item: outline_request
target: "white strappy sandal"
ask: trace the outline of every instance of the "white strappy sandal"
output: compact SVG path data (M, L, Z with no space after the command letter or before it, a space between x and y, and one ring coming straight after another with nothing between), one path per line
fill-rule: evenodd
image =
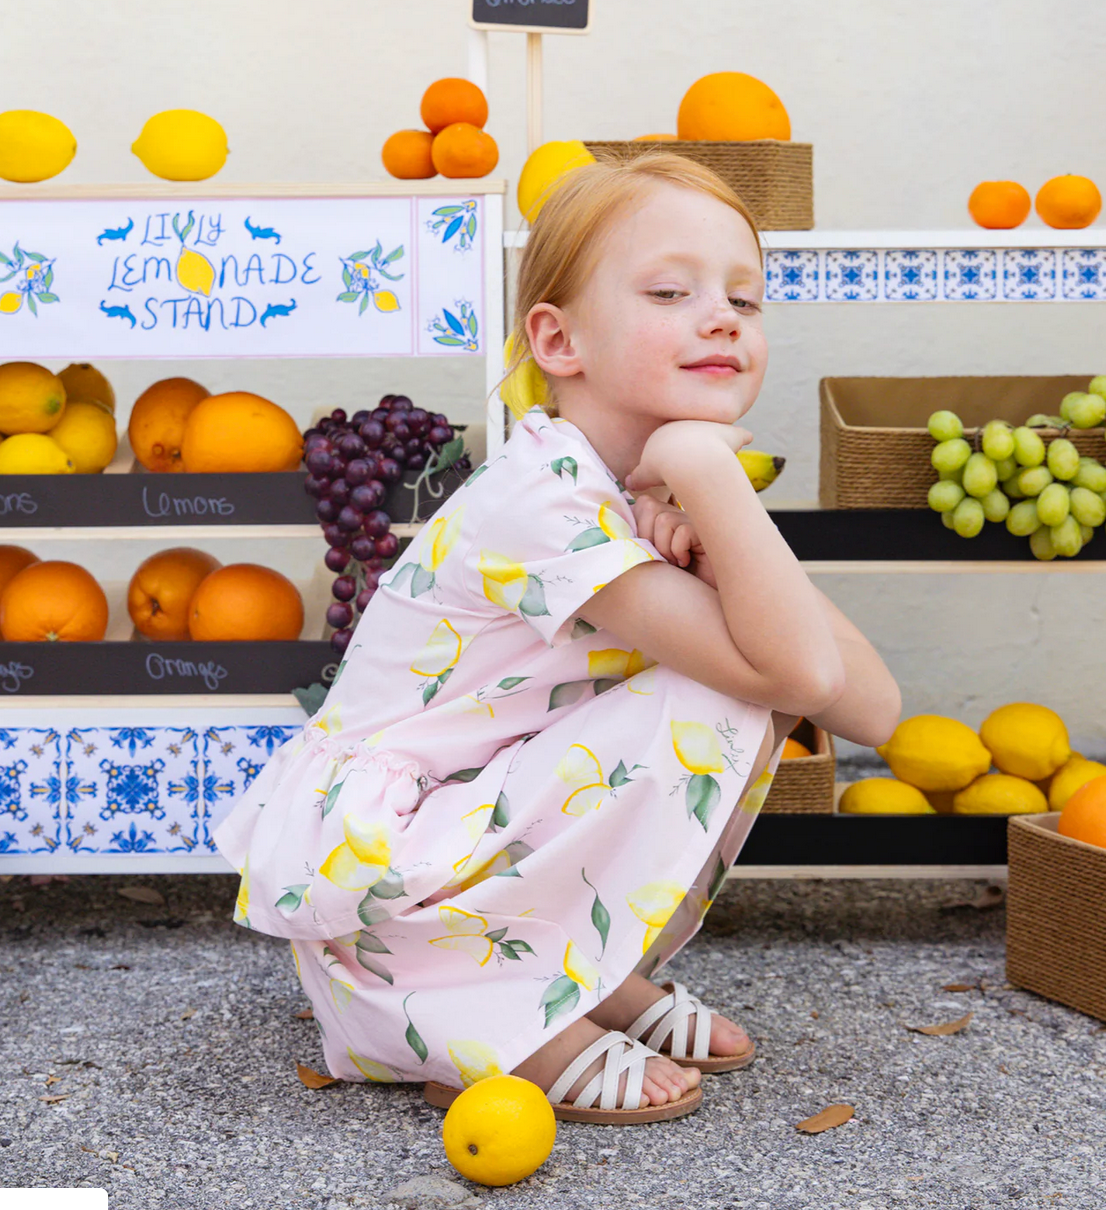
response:
M619 1031L608 1031L571 1061L547 1093L557 1119L602 1124L627 1124L645 1123L681 1117L698 1109L703 1098L700 1086L690 1090L677 1100L639 1108L646 1061L657 1053ZM463 1090L429 1080L424 1087L425 1100L439 1107L447 1108ZM603 1069L590 1080L573 1102L562 1100L587 1067L605 1053L606 1059ZM626 1087L619 1107L618 1089L619 1079L623 1071L627 1072Z
M743 1051L730 1055L711 1055L709 1051L712 1010L696 997L689 994L685 986L674 980L658 985L665 989L671 989L670 994L649 1007L625 1031L630 1038L642 1041L655 1052L682 1066L694 1066L704 1073L716 1073L747 1067L754 1061L756 1047L751 1039ZM695 1019L695 1040L692 1055L688 1055L688 1023L694 1013ZM671 1033L671 1043L667 1050L660 1049ZM642 1036L651 1028L648 1038Z

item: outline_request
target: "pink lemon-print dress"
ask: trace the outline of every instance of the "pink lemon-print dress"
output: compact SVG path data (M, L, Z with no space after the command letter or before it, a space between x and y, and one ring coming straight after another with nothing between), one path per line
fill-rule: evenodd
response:
M534 407L517 422L501 452L477 468L424 526L388 571L357 627L322 707L263 767L216 832L217 847L242 875L235 921L291 942L298 975L312 1003L331 1074L352 1081L439 1081L458 1088L513 1068L614 991L632 971L650 975L694 936L767 795L783 743L754 787L746 784L770 718L768 709L730 698L664 666L575 615L593 594L630 567L664 557L636 533L631 499L576 425Z

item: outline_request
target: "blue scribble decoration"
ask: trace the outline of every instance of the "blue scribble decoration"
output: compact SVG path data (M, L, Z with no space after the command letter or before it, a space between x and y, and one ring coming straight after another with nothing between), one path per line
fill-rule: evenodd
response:
M264 227L253 225L248 215L244 221L245 228L251 236L252 240L262 239L263 240L274 240L279 245L281 241L281 236L271 227Z
M434 335L434 340L442 345L462 348L466 351L475 352L479 351L477 318L471 304L464 300L455 300L455 305L460 313L459 317L443 306L440 317L436 315L427 327L427 331Z
M16 241L11 258L0 252L0 265L8 266L10 271L0 279L0 283L12 281L12 287L0 295L0 314L10 315L19 312L25 301L30 312L36 316L38 303L47 304L59 301L59 296L52 292L55 259L49 259L43 254L22 249Z
M279 304L268 304L265 309L260 318L260 323L262 327L266 326L267 320L273 317L289 316L296 308L296 302L293 298L289 305Z
M126 224L116 228L106 228L97 238L97 244L102 247L104 240L125 242L134 225L133 219L128 217Z
M381 259L383 250L379 239L373 249L356 252L345 258L340 258L343 266L342 275L345 290L337 296L337 300L346 303L359 302L359 315L364 313L371 299L377 311L387 313L402 310L399 300L393 291L382 288L381 277L391 281L397 281L403 279L403 274L393 275L384 267L404 257L404 247L400 245Z
M432 212L434 219L428 220L425 226L435 235L444 228L441 239L442 244L449 242L455 235L458 239L454 246L454 251L465 252L472 248L477 231L476 200L472 199L459 204L442 206Z
M129 320L132 330L136 325L136 320L134 316L127 305L119 306L109 306L102 299L98 307L108 318L120 318L125 320Z

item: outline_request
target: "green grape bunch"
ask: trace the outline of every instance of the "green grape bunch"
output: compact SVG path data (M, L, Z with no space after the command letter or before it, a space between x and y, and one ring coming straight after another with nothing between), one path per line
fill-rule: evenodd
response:
M966 429L959 415L945 408L931 414L926 427L935 444L931 452L931 463L939 478L928 490L928 507L940 514L944 525L966 539L978 536L987 522L1004 524L1013 536L1027 538L1033 555L1041 561L1075 557L1106 522L1106 465L1098 458L1083 456L1068 436L1069 431L1096 428L1106 423L1106 374L1092 378L1086 391L1068 392L1059 403L1059 414L1036 413L1019 426L997 418L976 429ZM1058 435L1046 441L1037 429L1058 429Z

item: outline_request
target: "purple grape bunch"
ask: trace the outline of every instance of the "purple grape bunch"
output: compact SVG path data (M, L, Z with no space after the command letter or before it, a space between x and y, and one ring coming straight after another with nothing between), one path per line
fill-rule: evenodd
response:
M337 574L332 586L333 603L327 608L326 621L334 630L329 643L337 654L343 655L351 639L356 619L365 612L386 569L385 562L396 557L400 543L391 530L391 518L384 508L389 485L399 481L406 470L423 470L430 456L456 437L445 415L433 414L415 406L407 395L384 394L375 410L360 409L351 416L340 406L304 433L305 491L316 500L316 513L329 548L325 557L326 567ZM453 465L465 473L473 468L466 454Z

